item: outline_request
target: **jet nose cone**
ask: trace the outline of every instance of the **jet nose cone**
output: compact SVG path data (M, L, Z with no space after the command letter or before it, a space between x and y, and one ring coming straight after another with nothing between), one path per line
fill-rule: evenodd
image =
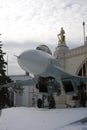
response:
M20 54L18 58L18 62L21 68L26 71L34 74L39 74L43 72L47 67L49 63L49 59L44 55L44 53L37 50L30 50L25 52L24 51L21 55Z

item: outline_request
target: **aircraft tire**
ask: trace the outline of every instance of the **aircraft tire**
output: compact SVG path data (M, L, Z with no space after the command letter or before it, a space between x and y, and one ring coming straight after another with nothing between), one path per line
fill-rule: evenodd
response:
M37 106L38 108L42 108L42 101L43 100L39 99L37 101Z

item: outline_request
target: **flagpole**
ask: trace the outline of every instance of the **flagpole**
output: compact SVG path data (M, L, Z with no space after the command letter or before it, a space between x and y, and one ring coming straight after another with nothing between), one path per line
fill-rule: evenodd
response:
M83 34L84 40L84 44L85 46L85 41L86 43L85 38L85 22L83 20Z

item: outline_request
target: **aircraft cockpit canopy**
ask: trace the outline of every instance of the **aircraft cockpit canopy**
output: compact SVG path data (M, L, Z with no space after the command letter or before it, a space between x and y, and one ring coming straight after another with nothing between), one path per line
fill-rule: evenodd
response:
M44 45L41 45L39 46L35 49L40 50L41 50L46 52L50 54L51 56L52 54L52 53L50 49L49 50L48 46Z

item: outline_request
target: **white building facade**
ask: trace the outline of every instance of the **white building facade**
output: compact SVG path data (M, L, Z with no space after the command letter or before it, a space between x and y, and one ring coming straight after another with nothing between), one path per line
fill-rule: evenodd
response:
M14 104L14 106L24 106L29 107L36 106L37 101L38 91L35 86L23 86L24 90L23 89L23 93L20 93L14 92L13 100ZM26 80L30 79L30 76L24 75L13 75L9 77L15 82L20 81L18 80L23 80L21 81Z

